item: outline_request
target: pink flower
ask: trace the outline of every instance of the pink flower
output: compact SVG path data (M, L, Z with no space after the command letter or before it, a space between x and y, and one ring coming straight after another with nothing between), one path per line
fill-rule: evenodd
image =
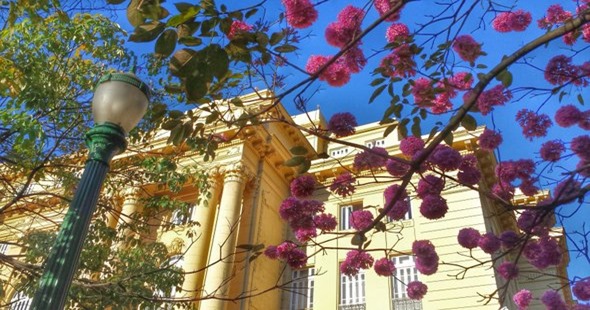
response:
M395 220L399 220L403 219L405 215L408 211L410 207L410 205L407 192L405 190L401 192L399 198L388 211L387 214L391 219ZM389 206L394 197L398 190L401 190L400 185L394 184L385 189L384 193L385 203L385 207Z
M265 249L264 254L264 255L272 259L277 259L278 257L277 246L270 245Z
M531 12L527 12L523 10L516 10L511 16L511 26L513 31L521 32L525 30L530 24L532 20Z
M393 262L393 261L386 257L385 257L376 261L374 265L374 269L377 274L381 276L385 276L388 277L393 275L395 270L395 266Z
M277 247L276 251L279 258L284 261L292 268L298 269L304 267L307 262L307 258L306 254L302 250L297 248L297 245L289 241L285 241Z
M492 193L498 197L506 201L510 201L513 198L515 189L514 188L510 183L503 182L499 182L499 183L494 184L492 188Z
M473 228L464 228L459 231L457 238L459 244L463 247L468 249L472 249L477 247L481 235L478 230L477 230Z
M548 23L555 24L564 22L567 20L572 18L572 16L571 12L565 11L562 6L558 4L554 4L549 7L546 14L546 19Z
M572 289L573 293L576 297L577 299L581 300L586 301L590 300L590 278L585 278L587 279L580 280L575 283Z
M580 75L580 68L570 63L572 59L564 55L557 55L550 60L546 66L544 75L546 80L553 85L562 85L566 83L577 79Z
M436 255L435 248L433 244L428 240L417 240L413 242L412 247L412 252L418 257L429 257L435 255Z
M586 135L582 135L572 139L570 147L573 152L579 157L584 160L590 160L590 136Z
M515 294L514 293L513 299L514 303L518 306L518 310L527 310L533 297L532 293L528 290L524 289L522 289Z
M509 280L513 279L517 277L519 272L519 268L513 263L508 261L504 261L498 268L498 272L504 279Z
M352 73L357 73L361 71L364 67L366 65L367 61L362 50L357 46L351 48L344 54L341 57L343 63L348 69Z
M523 211L520 215L517 220L517 225L520 229L526 233L533 233L539 226L543 226L545 220L542 219L542 215L538 212L534 210L530 209Z
M512 22L511 18L512 12L503 12L499 14L498 14L492 22L492 26L496 31L501 32L508 32L512 30Z
M561 249L557 241L547 236L544 236L537 241L535 240L529 240L525 246L523 250L523 254L531 264L535 267L539 269L544 269L550 266L556 266L561 263L562 255Z
M490 129L486 128L483 133L479 136L478 141L479 145L482 150L489 151L493 151L502 143L503 139L501 134L500 133Z
M430 156L429 161L434 164L443 171L453 171L458 169L462 159L460 153L456 150L448 146L442 145L438 145Z
M356 210L351 213L350 221L351 227L359 231L364 230L370 227L373 221L373 213L367 210Z
M326 68L319 74L318 79L322 81L326 81L329 85L338 87L346 84L350 79L350 72L348 68L341 58L340 58ZM310 74L316 74L331 58L324 56L312 55L308 60L306 67L306 71Z
M364 251L352 250L347 253L345 260L341 263L340 268L341 273L348 276L353 276L357 275L360 269L366 269L370 268L373 264L374 260L371 255Z
M386 38L388 43L391 43L396 41L401 42L407 41L409 38L409 33L410 35L409 29L406 24L400 23L394 23L389 26L386 32Z
M317 232L316 228L312 221L309 222L313 224L309 227L303 227L295 229L294 228L294 233L295 237L298 241L303 243L308 241L312 239L313 238L317 237Z
M402 1L396 0L375 0L374 3L375 7L378 12L380 16L382 16L389 12L389 11L401 2ZM400 18L400 14L401 8L400 9L396 11L396 12L389 15L385 20L388 21L392 22L396 21Z
M327 213L322 213L314 216L314 220L315 226L319 229L323 231L333 231L337 226L337 220L335 216L331 214Z
M558 292L554 290L549 290L545 291L541 298L541 302L546 306L548 310L567 310L567 306Z
M512 99L512 95L510 91L505 89L502 85L498 85L494 87L481 93L481 94L477 100L476 105L478 109L483 115L487 115L490 111L491 112L494 106L498 106L503 105L511 99ZM464 96L464 100L468 99L472 96L472 92L467 92Z
M420 150L424 149L425 144L422 139L419 138L414 136L408 136L400 141L400 146L399 146L401 151L404 155L411 156L415 155Z
M497 251L498 251L501 245L500 241L493 233L489 232L482 235L478 242L478 246L486 253L488 254L492 254Z
M546 161L552 162L556 162L557 161L561 158L561 154L565 151L565 147L563 143L561 141L557 140L552 140L546 142L541 146L540 153L542 159Z
M439 195L428 195L422 198L422 202L420 206L420 213L425 217L432 220L443 218L446 214L448 210L448 206L447 205L446 200Z
M430 174L431 175L427 175L419 180L418 185L416 191L418 197L423 198L429 195L440 195L444 187L445 183L444 179L435 176Z
M350 196L355 193L355 188L354 184L356 183L356 178L349 173L345 172L335 178L333 182L330 187L330 190L336 194L345 197Z
M393 78L395 77L406 78L414 76L416 73L416 64L413 58L414 58L415 53L413 52L408 44L404 44L394 49L392 53L382 59L380 66L383 70L383 75Z
M430 107L431 112L434 114L442 114L452 110L453 106L448 93L442 93L436 95L435 98Z
M241 34L246 33L251 30L252 30L252 26L242 21L238 20L234 20L231 25L229 31L227 35L230 40L234 39L236 36Z
M587 178L590 177L590 161L582 160L580 160L576 166L576 169L580 175Z
M331 45L339 48L343 48L356 37L361 33L360 23L364 14L363 10L349 5L339 14L337 22L330 23L326 29L325 33L326 41ZM341 20L340 16L345 10L351 10L348 15L355 16L350 19L343 19ZM352 12L352 11L356 11L356 14Z
M388 152L384 148L378 147L373 147L372 149L356 154L353 163L353 168L358 171L366 169L373 169L380 168L384 166L388 158Z
M305 198L311 196L315 190L316 179L313 175L307 174L306 175L302 175L294 179L293 180L290 185L290 189L293 196L297 198Z
M409 168L409 166L397 160L392 159L388 159L385 166L387 171L393 176L400 177L404 175L408 172Z
M412 246L412 250L416 257L415 262L416 269L421 273L425 275L432 275L437 271L438 267L438 262L439 258L435 250L434 246L430 241L426 240L415 240Z
M535 195L538 193L539 189L534 183L538 180L532 179L523 179L519 187L523 194L530 197Z
M559 126L564 127L570 127L576 124L582 120L582 112L574 105L569 104L561 107L555 113L555 121Z
M428 289L426 285L419 281L413 281L407 284L407 286L406 291L409 298L415 300L420 300L424 297L427 292L427 288Z
M431 105L435 98L434 89L430 80L422 77L415 80L412 86L412 94L414 97L414 102L417 106L422 107L426 107Z
M503 247L507 249L510 249L518 245L520 241L520 236L515 232L511 230L508 230L503 232L500 236L500 240Z
M449 80L449 84L453 87L459 90L467 90L471 88L473 81L473 77L471 73L467 72L459 72L452 76Z
M297 216L299 212L300 206L300 202L297 198L291 197L289 197L283 201L280 206L279 210L279 214L283 220L287 220L288 221L292 218Z
M354 134L356 131L355 127L358 126L356 119L354 115L348 112L341 113L335 113L330 119L328 123L327 128L330 132L334 133L338 138L348 136Z
M516 120L522 128L522 132L525 137L531 140L535 137L542 137L546 136L548 128L552 125L552 122L547 114L539 114L527 109L523 109L516 113Z
M306 28L310 26L316 21L318 17L318 13L313 5L309 0L282 0L282 2L286 8L286 19L290 26L301 29Z
M580 122L578 123L579 127L585 130L590 130L590 110L586 110L586 111L582 113L582 116Z
M454 51L457 53L462 60L472 63L480 56L482 52L481 49L481 45L474 40L470 35L462 35L457 37L454 41L452 46Z

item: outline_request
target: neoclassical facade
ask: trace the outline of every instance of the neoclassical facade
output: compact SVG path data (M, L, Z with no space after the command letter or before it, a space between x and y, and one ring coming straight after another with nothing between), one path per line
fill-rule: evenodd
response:
M275 121L245 128L240 131L219 126L212 131L237 138L220 144L214 161L205 162L196 154L186 153L180 166L197 166L209 174L207 192L200 192L195 186L186 186L173 196L193 205L187 217L173 211L165 214L146 236L122 229L130 238L147 238L167 244L173 264L183 269L185 274L182 289L171 292L174 297L191 302L191 308L205 310L282 309L289 310L322 309L497 309L501 306L495 298L486 302L484 296L506 286L509 294L526 287L537 295L549 288L560 288L564 298L571 301L567 280L567 253L559 266L540 271L520 260L521 277L507 284L496 273L490 263L478 264L490 260L491 256L475 249L471 253L456 243L457 231L464 227L472 227L481 231L499 233L507 229L516 230L516 213L503 211L500 207L479 193L448 182L443 194L449 205L449 211L443 220L429 221L418 213L419 199L410 192L411 210L403 221L384 221L385 232L371 234L371 248L395 249L387 253L383 252L374 255L389 255L397 266L396 277L379 277L371 269L354 277L340 275L339 267L347 251L337 249L350 249L353 235L349 221L351 211L361 208L375 212L384 205L383 191L388 184L385 171L361 173L360 183L364 183L352 197L342 198L331 193L327 187L340 172L350 168L357 150L350 146L320 139L285 123L292 122L303 128L325 128L326 122L319 110L291 117L280 104L273 107L253 94L242 97L247 109L262 111L267 118ZM289 183L297 174L297 169L284 164L294 155L289 151L296 146L304 148L312 159L309 171L319 183L313 198L324 202L326 211L337 216L339 226L334 234L321 235L304 247L310 257L305 268L293 270L278 261L259 255L265 246L278 244L292 238L290 229L279 216L278 207L284 199L290 196ZM143 209L141 201L145 195L170 194L164 189L148 184L123 190L119 211L108 218L108 226L125 228ZM484 189L493 184L495 160L493 154L478 149L476 138L482 129L469 132L460 129L456 132L453 147L464 153L474 153L484 177L479 186ZM399 141L395 133L383 138L384 125L373 123L358 127L354 136L346 137L344 141L371 147L378 146L387 149L390 155L400 155ZM422 239L432 240L443 262L435 276L420 276L416 270L410 252L412 241ZM17 254L20 250L9 242L18 237L11 228L31 225L38 228L49 227L40 220L23 219L19 214L3 216L0 237L3 254ZM430 291L423 300L418 302L407 299L404 283L419 279L428 285ZM27 298L8 286L3 304L12 303L12 309L27 309ZM165 149L167 136L165 131L150 143L152 150ZM3 279L9 281L16 277L9 267L0 270ZM58 219L61 213L56 212L42 216L46 219ZM522 203L544 198L540 197L516 198ZM508 299L504 305L511 309L516 309ZM555 228L554 234L559 237L560 231ZM261 91L262 97L271 93ZM126 153L118 158L134 155Z

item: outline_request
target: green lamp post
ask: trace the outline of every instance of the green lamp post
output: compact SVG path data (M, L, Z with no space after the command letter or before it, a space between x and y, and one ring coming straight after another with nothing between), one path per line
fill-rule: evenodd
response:
M55 243L47 260L44 272L40 280L40 285L32 301L31 309L38 310L58 310L63 309L72 280L77 268L80 255L97 202L101 188L109 168L109 163L114 156L124 151L126 147L126 134L137 125L147 110L150 93L149 87L134 75L125 73L112 73L101 78L95 91L92 103L92 109L95 125L84 137L89 150L89 157L79 184L61 227Z

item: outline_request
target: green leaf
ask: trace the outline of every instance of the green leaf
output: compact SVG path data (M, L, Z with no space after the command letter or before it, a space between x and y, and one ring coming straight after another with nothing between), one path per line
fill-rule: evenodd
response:
M129 38L130 41L137 42L148 42L156 39L165 28L165 24L158 21L154 21L149 23L140 25L141 26L136 27L134 32Z
M308 171L311 167L311 161L309 160L305 160L301 165L298 171L299 174L303 174L308 172Z
M196 6L192 5L187 5L189 6L183 7L183 10L185 11L181 11L181 14L171 17L167 22L167 26L175 27L194 18L195 16L199 14L200 10L200 8ZM177 8L178 10L178 6L177 4Z
M172 119L172 120L167 121L161 125L161 128L165 130L170 130L174 129L174 128L182 123L181 121L176 119Z
M107 0L106 2L109 4L120 4L126 1L124 0Z
M505 69L496 76L496 80L500 81L503 85L503 86L507 88L507 87L511 86L513 79L513 77L511 73L506 69Z
M461 126L462 126L469 131L472 131L476 129L477 127L477 123L475 119L472 115L468 114L467 113L461 122Z
M293 167L301 165L305 160L305 157L301 156L295 156L290 159L284 162L284 165L289 167Z
M126 12L128 21L133 27L137 27L141 25L145 22L145 19L139 9L139 6L141 2L141 0L131 0L131 1L128 6Z
M183 13L196 6L190 3L182 2L177 2L179 3L174 3L174 4L176 8L179 12Z
M577 97L578 102L582 105L584 105L584 100L581 94L578 94Z
M282 41L282 40L285 36L285 33L282 31L278 32L276 32L271 35L269 42L270 45L273 46L277 44Z
M449 134L448 134L444 137L444 141L447 145L452 146L454 138L454 134L453 132L449 132Z
M221 79L228 72L229 68L229 57L226 51L217 44L211 44L203 50L206 56L206 61L205 68L202 69L205 71L209 70L213 75L219 79Z
M305 155L309 152L308 151L305 147L301 146L295 146L291 148L290 151L293 155Z
M274 49L275 52L282 53L287 53L292 52L298 49L294 46L289 44L283 44L285 45L281 45L275 48Z
M173 29L167 29L161 34L156 42L155 47L155 52L156 56L161 57L167 57L171 55L174 50L176 46L177 40L177 32Z
M421 119L415 116L413 126L412 124L411 129L413 136L417 137L421 137Z
M365 236L358 233L356 233L351 239L351 244L357 246L359 246L363 244L367 239Z
M200 76L192 76L187 78L185 88L185 93L189 101L195 102L202 98L207 94L208 90L208 86L206 81Z
M382 85L375 89L369 100L369 104L373 102L383 91L385 89L386 85Z
M185 37L181 37L178 41L178 43L187 46L197 46L203 43L201 38L199 38L191 36L183 36Z
M192 75L198 68L199 60L197 56L198 54L197 52L191 49L184 48L175 52L170 60L169 65L169 69L172 75L180 77L186 77Z
M398 140L402 140L403 138L407 137L407 133L408 133L407 129L406 124L402 123L397 127L398 136Z
M246 19L251 17L252 16L257 13L258 10L254 8L255 9L252 9L247 12L246 11L245 17Z
M375 86L380 84L384 82L385 80L385 78L378 78L374 80L370 83L370 86Z
M383 136L384 138L388 136L392 131L393 133L393 129L394 131L398 125L399 124L395 123L387 127L384 131Z

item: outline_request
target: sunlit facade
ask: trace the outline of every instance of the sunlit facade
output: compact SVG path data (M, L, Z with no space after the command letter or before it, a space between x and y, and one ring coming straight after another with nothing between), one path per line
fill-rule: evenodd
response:
M200 193L195 186L187 186L173 196L191 204L190 213L169 212L154 219L154 229L147 235L135 237L161 241L168 246L171 264L182 268L186 273L183 285L167 296L199 301L192 303L192 308L206 310L278 309L293 310L314 309L371 310L394 309L496 309L500 307L497 299L486 300L483 296L506 286L488 262L478 267L478 261L487 261L491 257L478 249L470 251L460 247L456 240L459 228L470 227L498 234L507 229L516 230L514 212L502 212L499 206L477 192L448 181L443 193L450 210L442 220L431 221L423 218L418 211L420 201L410 189L411 212L401 221L384 221L385 231L368 235L371 249L382 249L370 252L376 258L389 257L397 266L394 277L380 277L371 269L352 277L340 274L339 267L351 245L352 230L348 221L351 211L362 208L377 213L384 203L383 192L389 184L386 171L362 172L355 195L344 199L327 190L334 177L351 166L357 150L349 146L323 140L280 122L268 122L239 131L218 126L211 131L228 136L236 135L236 139L221 144L214 161L203 162L196 153L186 157L179 166L197 166L210 174L208 193ZM293 156L289 150L295 146L304 147L310 155L327 154L326 159L313 159L309 172L320 182L313 198L325 202L326 211L335 215L340 223L335 234L322 235L304 247L310 257L305 268L293 270L278 261L260 255L265 245L275 245L292 238L290 229L278 214L278 205L290 195L289 183L297 174L297 169L283 164ZM0 252L16 258L22 250L14 243L26 229L55 229L65 211L52 209L34 213L10 212L3 214L0 230ZM520 259L521 276L507 285L508 296L523 288L531 290L537 297L548 288L560 289L565 299L571 301L566 274L568 259L566 254L560 266L539 272ZM280 104L267 110L271 102L257 99L257 94L241 97L248 111L261 111L269 120L283 118L306 128L325 128L326 122L319 110L291 117ZM479 185L484 190L493 183L495 160L493 154L478 149L476 138L482 129L469 132L459 129L455 134L453 147L464 153L475 153L484 177ZM141 198L146 195L169 194L166 190L146 183L140 190L121 190L119 213L111 215L107 222L114 228L131 220L134 214L142 211ZM345 141L371 147L384 147L392 155L399 155L399 141L395 132L383 138L384 125L373 123L357 127L355 135L346 137ZM412 241L430 239L436 247L441 263L438 273L424 277L417 272L411 252ZM10 309L27 310L29 299L18 290L18 274L5 265L0 271L5 284L3 305L10 304ZM404 284L419 279L428 286L428 293L422 301L409 300ZM162 133L149 144L152 153L172 151L166 144L167 133ZM543 197L521 198L521 202L530 202ZM505 304L510 309L515 309L508 297ZM263 97L270 93L260 92Z

